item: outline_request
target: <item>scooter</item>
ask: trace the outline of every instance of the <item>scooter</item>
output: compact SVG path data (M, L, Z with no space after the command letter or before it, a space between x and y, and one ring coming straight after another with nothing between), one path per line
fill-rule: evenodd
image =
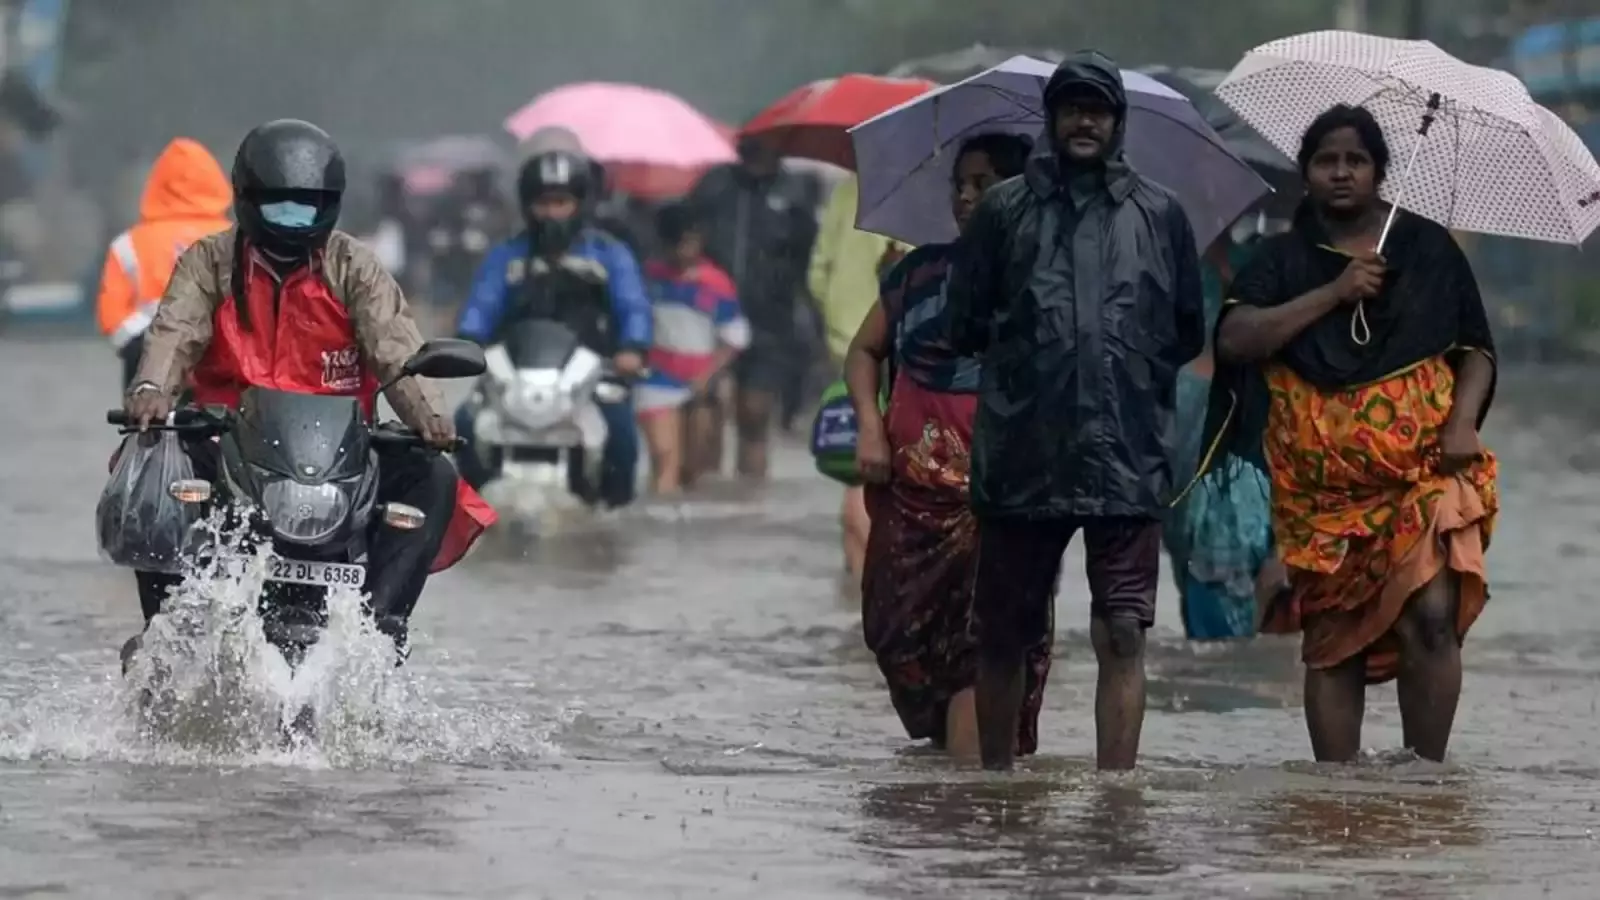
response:
M486 372L468 402L474 425L474 452L487 470L498 473L485 490L516 498L561 487L588 507L599 503L600 467L609 430L597 404L626 401L632 389L603 356L584 346L573 330L558 320L528 319L509 326L502 340L485 350ZM525 505L512 500L513 509Z
M327 627L327 592L340 586L361 590L367 577L365 561L369 531L375 522L385 528L416 530L426 522L423 511L401 503L376 503L379 458L425 446L419 434L396 423L368 424L357 398L301 394L253 386L243 392L237 412L221 406L178 408L165 424L151 423L151 429L178 432L188 439L219 441L220 463L216 482L192 479L171 483L170 496L182 503L199 505L204 513L217 503L227 510L227 528L239 530L244 551L271 545L269 568L258 607L267 640L296 668ZM441 339L428 342L403 366L402 375L446 379L476 377L485 371L483 350L469 340ZM105 419L126 434L136 427L122 410L112 410ZM216 552L216 547L201 547L199 555Z

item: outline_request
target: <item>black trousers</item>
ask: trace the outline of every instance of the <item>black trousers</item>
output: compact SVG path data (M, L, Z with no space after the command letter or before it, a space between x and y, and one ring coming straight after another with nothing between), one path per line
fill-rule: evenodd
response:
M403 644L408 621L426 584L429 566L441 547L455 507L457 472L451 461L443 455L418 449L382 453L379 458L377 503L398 502L424 511L426 518L422 528L405 532L376 521L369 528L366 591L370 596L371 609L379 628ZM163 573L136 572L141 607L146 624L160 611L162 604L181 578ZM216 482L220 455L216 444L208 441L186 441L184 447L194 465L196 477Z

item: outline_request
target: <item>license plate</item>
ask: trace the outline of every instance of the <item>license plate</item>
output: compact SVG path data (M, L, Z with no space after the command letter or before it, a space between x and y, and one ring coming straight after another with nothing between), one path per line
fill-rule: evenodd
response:
M327 587L347 586L359 589L364 585L366 571L364 566L344 563L303 561L273 556L269 561L268 581Z

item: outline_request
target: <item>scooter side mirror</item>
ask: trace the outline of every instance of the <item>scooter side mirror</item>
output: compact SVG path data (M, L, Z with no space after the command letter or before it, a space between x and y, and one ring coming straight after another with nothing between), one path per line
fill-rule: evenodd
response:
M477 377L485 372L486 364L483 349L474 342L456 338L439 338L425 342L403 366L404 374L439 379L456 379Z

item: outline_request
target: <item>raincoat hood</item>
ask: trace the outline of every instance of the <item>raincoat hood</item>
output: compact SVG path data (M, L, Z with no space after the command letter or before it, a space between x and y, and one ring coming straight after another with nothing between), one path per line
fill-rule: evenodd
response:
M194 218L215 219L226 217L233 200L230 183L216 159L199 142L186 138L177 138L165 148L153 165L140 201L140 220L149 220Z
M1123 156L1128 102L1120 70L1110 58L1101 52L1089 50L1076 52L1066 56L1047 82L1043 94L1046 124L1041 138L1037 140L1027 167L1027 182L1043 196L1053 193L1061 183L1061 161L1056 148L1053 110L1065 93L1074 88L1088 87L1105 96L1116 109L1116 123L1104 156L1107 186L1120 202L1132 188L1128 176L1132 174Z

